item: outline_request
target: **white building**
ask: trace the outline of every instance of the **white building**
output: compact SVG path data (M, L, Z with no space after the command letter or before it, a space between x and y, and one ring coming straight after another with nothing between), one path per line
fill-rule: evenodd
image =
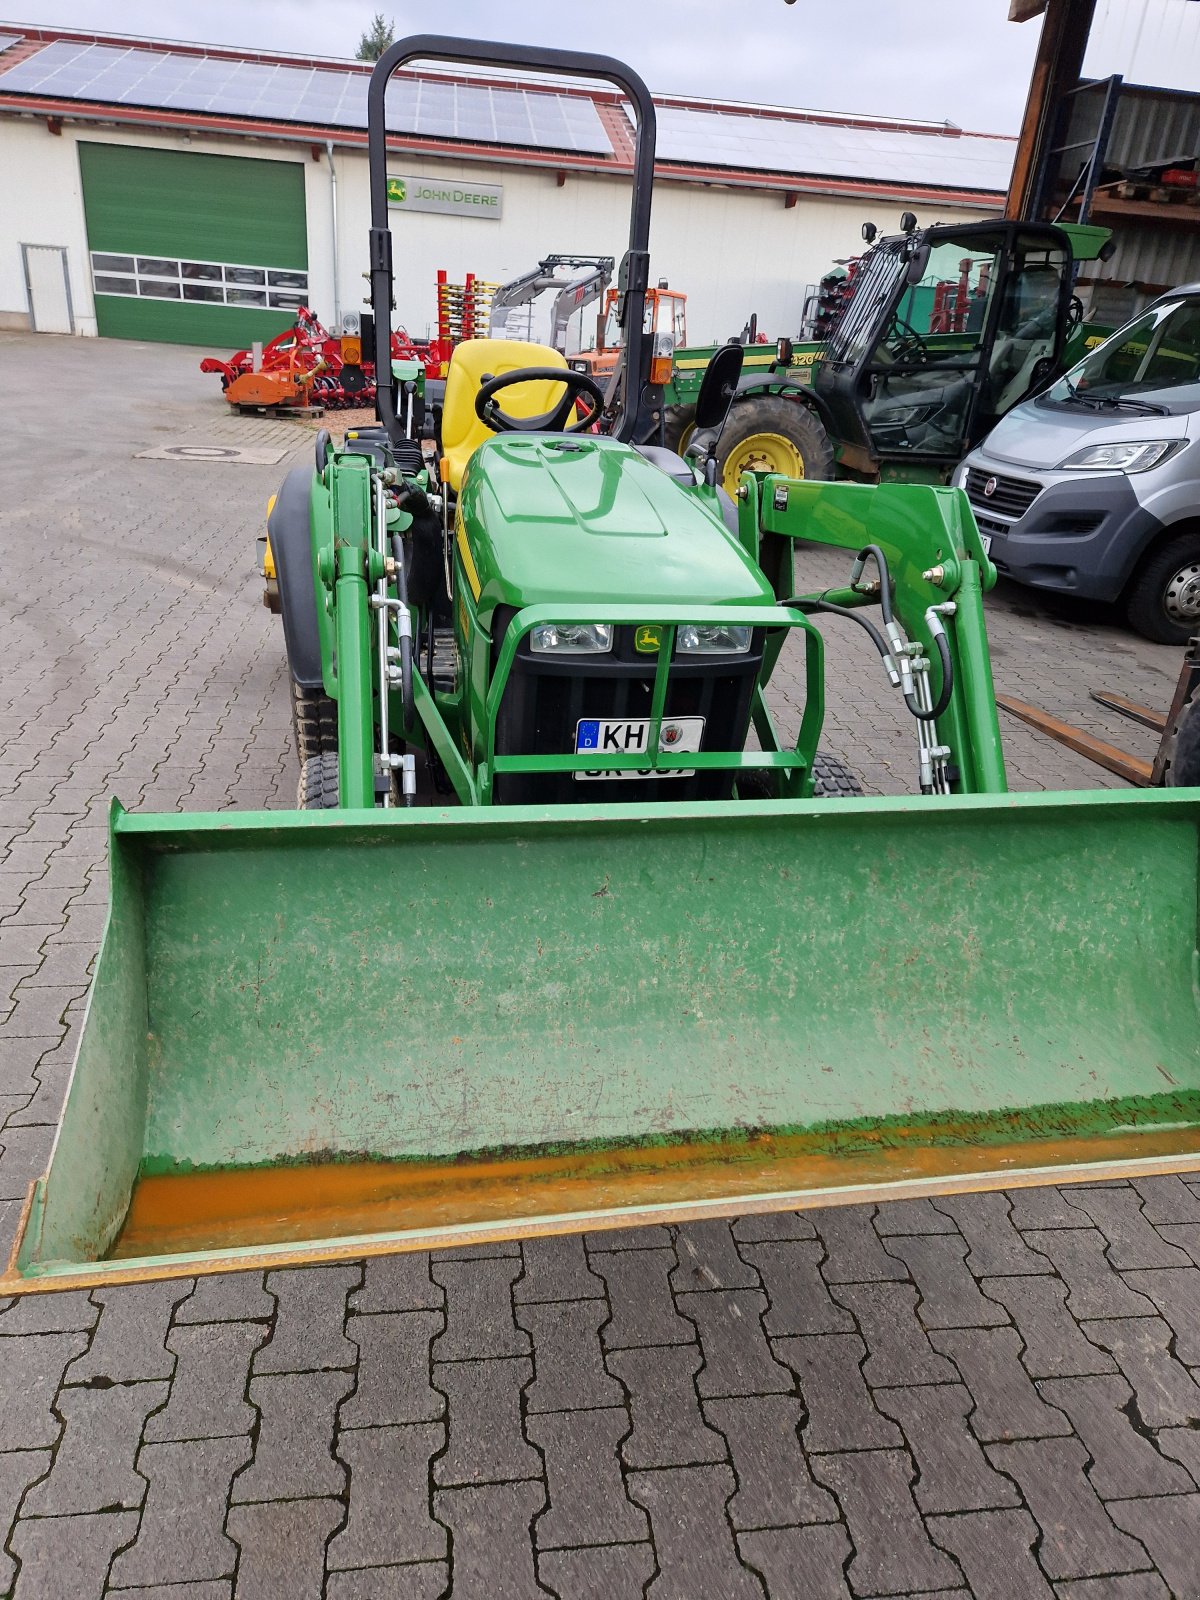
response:
M0 35L0 326L233 347L278 332L300 303L310 304L328 325L362 304L367 253L366 65L17 25ZM865 218L892 230L903 208L925 220L969 220L1001 207L1016 141L935 124L660 97L651 275L688 291L691 341L729 337L755 312L770 335L798 330L806 289L838 258L857 253ZM435 273L504 282L549 253L622 253L627 229L632 121L616 93L474 70L405 72L389 109L389 176L397 180L393 227L398 321L419 338L436 325Z

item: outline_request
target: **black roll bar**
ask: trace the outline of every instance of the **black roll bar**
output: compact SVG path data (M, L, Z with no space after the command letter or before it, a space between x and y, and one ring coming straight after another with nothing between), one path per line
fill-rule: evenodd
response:
M655 110L649 91L639 75L614 57L428 34L406 37L388 48L374 66L368 92L368 151L371 207L370 278L375 344L376 412L394 443L400 441L390 349L393 293L392 246L387 204L386 89L397 68L419 59L489 67L521 68L531 72L600 80L614 84L627 96L635 111L636 129L629 241L619 276L626 371L621 412L613 436L626 441L634 436L642 394L648 383L653 341L645 333L645 298L649 277L649 235L656 134Z

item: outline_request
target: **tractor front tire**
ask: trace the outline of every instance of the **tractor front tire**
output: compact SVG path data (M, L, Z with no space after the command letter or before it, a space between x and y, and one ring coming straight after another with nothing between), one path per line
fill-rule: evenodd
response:
M812 771L814 786L814 797L827 798L840 798L862 796L864 792L857 778L851 769L838 758L818 749L814 757Z
M337 809L339 802L339 780L338 759L335 751L313 754L302 762L297 797L298 808L302 810Z
M294 737L298 759L302 765L316 755L332 753L335 759L338 745L338 728L337 703L320 690L301 686L293 680L291 684Z
M831 480L834 475L833 447L819 419L803 402L780 395L757 395L734 403L720 437L717 454L719 478L728 493L735 494L744 471L771 472L795 479Z

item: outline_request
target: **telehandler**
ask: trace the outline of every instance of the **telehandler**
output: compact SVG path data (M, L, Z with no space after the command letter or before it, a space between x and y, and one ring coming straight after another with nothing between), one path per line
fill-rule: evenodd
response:
M638 76L609 58L421 35L391 46L370 82L371 272L379 422L287 478L269 518L302 762L301 811L204 816L112 813L111 908L62 1123L0 1293L944 1190L1183 1169L1200 1161L1200 1033L1197 1028L1197 800L1193 792L1008 795L980 601L995 577L961 491L930 485L823 483L744 474L733 500L717 486L716 434L738 384L740 350L711 363L692 458L633 444L655 402L644 323L655 109ZM415 376L389 359L392 247L386 202L384 90L395 69L416 58L610 80L631 102L638 126L629 247L620 270L627 396L612 437L585 431L603 393L548 348L467 340L449 364L438 471L421 457ZM914 795L870 800L819 748L823 711L821 616L861 623L864 671L883 671L914 730ZM808 686L796 744L777 736L766 688L790 634L802 648ZM846 583L817 593L796 589L807 541L846 551Z

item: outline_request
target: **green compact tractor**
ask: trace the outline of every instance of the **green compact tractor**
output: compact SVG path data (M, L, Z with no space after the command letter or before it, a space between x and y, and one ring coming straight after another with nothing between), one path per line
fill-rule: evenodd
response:
M639 78L610 59L424 37L391 46L370 87L371 257L379 422L287 479L270 516L271 545L296 708L303 809L278 814L113 815L111 912L51 1168L34 1189L1 1293L637 1222L1195 1165L1200 1149L1200 1042L1195 991L1198 803L1188 794L1007 795L980 597L995 577L961 492L934 486L812 483L746 473L731 498L716 484L718 431L737 387L741 351L721 352L699 397L696 454L634 444L654 403L644 319L654 108ZM585 431L604 395L551 350L499 341L461 344L447 376L438 468L421 455L414 375L390 365L391 236L387 228L384 91L395 68L417 56L612 80L633 105L638 128L629 249L620 274L628 398L612 437ZM914 734L914 794L867 800L838 763L822 758L822 615L861 623L864 670L884 673ZM798 739L781 739L768 706L780 652L799 646L807 675ZM796 593L792 554L801 540L845 550L844 585Z

